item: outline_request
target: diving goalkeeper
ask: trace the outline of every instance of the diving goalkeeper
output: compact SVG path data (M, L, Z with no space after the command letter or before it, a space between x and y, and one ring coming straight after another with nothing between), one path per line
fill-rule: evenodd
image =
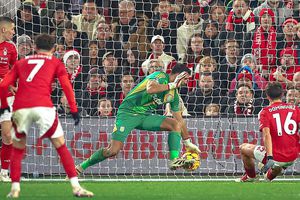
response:
M179 96L177 88L178 88L184 83L186 83L189 77L190 71L185 65L176 65L172 70L170 75L160 71L152 73L139 83L136 87L132 89L123 101L118 110L116 117L115 126L112 135L112 139L108 147L102 148L98 150L89 158L76 167L78 175L79 174L89 167L98 163L110 157L117 155L122 148L127 137L133 129L152 131L170 131L168 137L168 142L170 158L169 167L171 170L175 170L179 168L186 168L193 164L194 160L187 160L179 157L181 148L180 141L182 137L183 143L188 151L200 152L199 148L191 142L186 125L179 110ZM170 103L172 112L174 118L170 118L162 115L156 115L151 112L159 105L169 103Z

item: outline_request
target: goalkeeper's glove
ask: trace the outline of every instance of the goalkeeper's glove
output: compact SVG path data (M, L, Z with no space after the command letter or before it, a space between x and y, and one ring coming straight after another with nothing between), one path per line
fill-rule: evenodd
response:
M10 107L5 107L7 108L0 108L0 117L3 113L4 115L5 110L9 111L8 112L12 111L10 109Z
M262 167L261 172L264 174L271 168L273 167L275 163L273 159L273 156L267 156L267 163Z
M168 83L168 86L169 90L174 89L180 87L181 83L184 79L189 77L189 74L187 72L183 72L178 75L176 77L174 81L175 82Z
M199 153L201 152L197 146L191 142L191 141L190 137L189 139L183 140L183 143L188 151L191 151Z
M71 111L70 115L71 114L74 120L74 124L77 125L78 125L80 121L80 117L78 112L77 112L72 113Z

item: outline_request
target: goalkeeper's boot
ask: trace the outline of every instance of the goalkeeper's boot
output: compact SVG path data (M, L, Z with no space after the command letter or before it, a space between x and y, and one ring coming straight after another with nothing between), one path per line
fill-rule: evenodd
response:
M94 196L93 192L91 192L81 187L74 187L73 190L73 195L76 197L92 197Z
M174 159L169 162L169 166L170 170L175 170L181 168L185 169L189 168L194 164L195 160L193 159L188 160L183 158L176 158Z
M11 191L7 196L7 198L19 198L20 190L11 190Z
M9 173L5 173L1 172L0 175L0 181L5 182L11 182L11 180L8 174Z
M257 175L255 178L251 178L246 174L244 175L240 178L236 179L235 182L257 182L259 180Z

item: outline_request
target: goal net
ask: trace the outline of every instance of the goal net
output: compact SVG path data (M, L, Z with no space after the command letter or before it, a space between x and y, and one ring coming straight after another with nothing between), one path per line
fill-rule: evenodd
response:
M118 108L130 90L147 75L159 70L169 73L175 65L187 66L191 71L191 77L187 84L180 89L181 102L179 107L183 113L193 143L200 147L201 166L195 171L189 172L182 170L171 171L168 167L168 132L161 131L155 132L139 130L132 131L125 142L123 150L114 158L108 159L87 169L81 176L86 180L229 180L244 174L239 148L242 143L247 143L263 145L263 139L259 129L257 116L262 107L268 105L264 90L269 81L280 81L287 92L284 101L299 105L299 87L292 77L298 70L300 46L299 34L299 1L271 1L254 1L250 0L218 1L211 0L193 1L184 0L118 1L63 0L17 1L5 1L0 2L0 16L9 16L15 20L16 30L14 41L18 49L19 59L34 53L34 38L41 33L51 34L56 40L54 55L64 62L75 92L76 100L82 118L79 126L74 126L66 99L58 83L53 83L52 92L53 103L57 108L65 135L67 145L77 165L88 158L98 149L107 146L110 141ZM57 154L49 141L38 138L38 129L35 125L28 135L26 155L22 165L23 176L29 180L64 180L65 174ZM285 180L297 179L300 167L297 160L294 165L285 170L281 178ZM167 106L159 106L157 114L170 114ZM186 152L182 144L181 154ZM274 10L265 8L272 5Z

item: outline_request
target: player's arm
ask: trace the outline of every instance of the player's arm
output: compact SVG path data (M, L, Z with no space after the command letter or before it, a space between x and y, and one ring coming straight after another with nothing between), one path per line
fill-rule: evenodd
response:
M74 92L72 86L68 77L67 74L66 74L59 76L58 79L63 90L65 94L70 107L70 111L73 113L79 112L78 111L77 106L76 104Z
M266 149L267 156L273 156L272 145L272 141L271 137L270 130L268 127L264 127L262 130L264 144Z
M161 82L156 80L152 80L150 79L147 83L146 90L148 94L152 94L159 93L180 87L181 83L185 78L189 77L189 74L187 72L183 72L179 74L173 82L167 84L159 83Z
M0 92L1 108L3 109L7 109L9 107L6 99L7 97L9 86L14 84L16 81L18 77L17 76L16 67L13 67L12 70L9 71L1 82L0 85Z

